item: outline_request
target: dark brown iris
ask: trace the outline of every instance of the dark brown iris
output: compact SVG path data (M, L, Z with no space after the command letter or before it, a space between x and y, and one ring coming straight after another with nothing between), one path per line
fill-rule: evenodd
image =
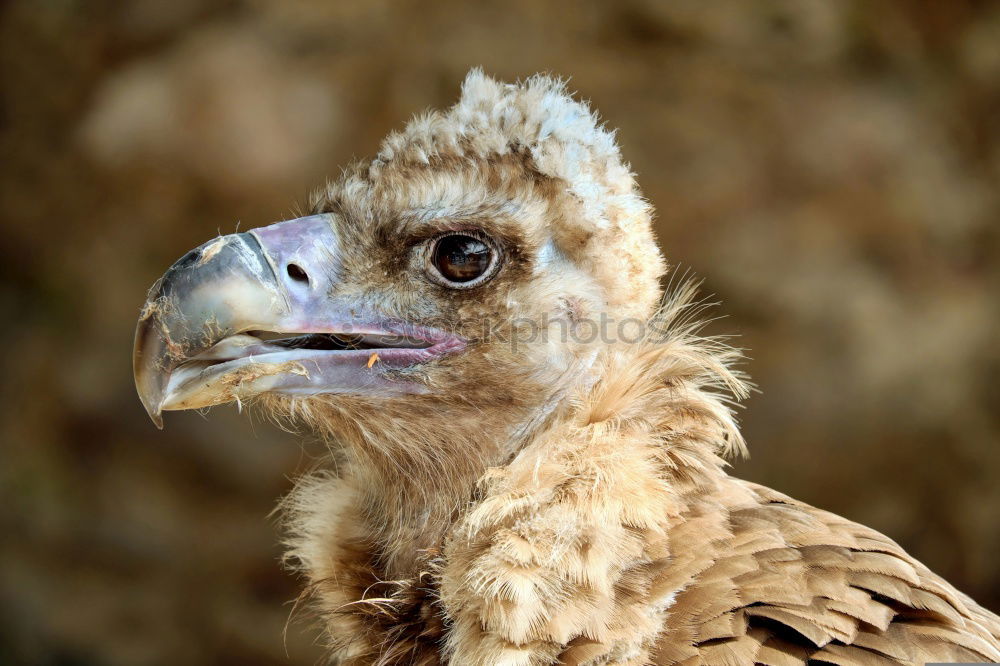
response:
M452 234L439 239L434 248L432 260L435 267L445 279L452 282L461 283L469 282L483 275L490 267L492 255L492 251L489 245L480 239L464 234Z

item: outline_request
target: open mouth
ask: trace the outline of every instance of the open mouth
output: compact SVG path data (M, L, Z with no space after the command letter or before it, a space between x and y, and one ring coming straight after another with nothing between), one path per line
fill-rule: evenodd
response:
M385 374L405 369L463 350L466 344L463 339L434 329L406 326L405 331L376 327L336 332L320 332L291 335L287 332L253 331L227 336L202 352L184 360L172 370L165 391L163 409L184 409L221 403L265 392L305 395L328 393L363 393L371 395L394 395L424 392L424 387L417 382L397 377L388 382Z
M426 354L403 354L400 358L422 359L434 357L436 352L443 352L448 340L435 341L394 334L310 333L289 337L287 333L279 333L263 331L252 331L245 333L226 337L208 349L188 360L185 364L196 363L217 363L243 358L268 356L274 354L281 354L285 357L298 356L305 358L312 356L309 352L324 352L362 356L357 352L388 353L394 359L396 351L427 352Z
M424 339L397 334L385 334L313 333L289 337L281 337L285 334L264 331L251 331L246 334L256 338L269 345L290 349L301 349L335 351L366 349L373 350L391 348L424 349L429 348L435 343Z

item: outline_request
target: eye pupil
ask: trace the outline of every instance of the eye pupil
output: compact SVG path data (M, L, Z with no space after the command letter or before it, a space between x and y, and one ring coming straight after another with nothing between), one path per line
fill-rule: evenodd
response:
M469 282L483 275L490 266L492 257L491 247L483 241L472 236L461 234L453 234L439 239L434 249L433 258L433 264L444 278L450 281L460 283Z

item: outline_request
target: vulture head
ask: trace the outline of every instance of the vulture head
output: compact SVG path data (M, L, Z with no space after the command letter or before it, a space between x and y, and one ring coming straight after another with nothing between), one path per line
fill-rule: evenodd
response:
M472 71L452 109L418 117L387 138L371 163L357 164L313 197L312 215L214 239L181 257L154 286L140 316L133 354L138 394L157 425L164 411L249 402L334 444L335 470L306 474L286 500L288 562L306 576L332 652L342 664L465 664L920 663L1000 660L1000 622L875 531L726 474L721 455L743 447L726 396L744 397L747 385L730 367L739 354L716 340L697 336L683 289L658 311L665 265L651 233L650 212L609 131L556 80L541 76L509 86Z
M742 386L726 365L736 356L730 349L698 347L678 305L660 317L661 278L667 269L651 230L651 213L609 130L557 80L540 75L514 85L497 82L475 69L467 77L454 107L416 117L401 131L388 136L373 161L353 164L312 197L310 215L210 240L184 255L152 286L138 321L133 357L136 386L145 408L159 428L165 411L203 408L226 403L248 404L286 425L329 443L334 460L301 478L282 506L288 532L286 562L309 579L303 594L325 619L329 646L347 664L439 664L439 654L474 649L482 658L455 656L451 663L516 663L497 657L508 649L481 637L475 590L502 594L491 620L530 644L540 616L510 603L531 598L520 568L498 564L471 533L525 517L556 521L545 537L496 542L504 557L525 555L525 545L587 544L587 556L531 555L534 561L621 569L642 545L635 535L664 533L649 516L678 516L677 505L641 507L644 498L672 495L663 481L642 475L665 469L715 469L717 446L742 446L722 394L700 389ZM610 493L604 505L581 496L576 510L600 508L601 526L593 526L567 506L543 507L523 492L503 490L516 479L561 486L562 491L537 490L536 495L576 502L561 484L575 478L581 488ZM647 629L665 606L626 615L587 592L588 610L568 608L567 622ZM661 460L628 452L646 438L674 443ZM538 574L553 602L565 605L572 595L547 573ZM596 570L569 574L577 582L613 580ZM570 624L555 620L546 630L571 637ZM541 449L578 471L535 458ZM637 579L622 586L601 584L634 596ZM480 571L467 568L472 556L485 563ZM571 451L584 442L602 452ZM679 488L704 487L688 478Z
M657 304L665 266L651 231L649 210L612 136L586 106L568 96L561 81L539 76L518 85L502 84L474 70L464 81L460 100L449 111L423 114L386 139L374 161L356 164L312 197L312 215L210 240L179 259L151 289L137 328L133 363L138 392L151 418L162 427L162 412L252 400L272 416L295 420L340 442L345 455L373 473L373 478L421 478L424 490L482 471L483 466L506 457L551 417L575 388L595 382L599 355L621 338L634 341Z

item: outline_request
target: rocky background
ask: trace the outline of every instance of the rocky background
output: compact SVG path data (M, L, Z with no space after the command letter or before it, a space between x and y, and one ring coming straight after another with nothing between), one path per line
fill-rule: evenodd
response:
M624 151L658 211L658 234L670 260L703 276L727 318L712 325L752 351L747 367L760 387L743 416L753 458L735 465L736 473L879 528L990 608L1000 605L1000 2L864 0L538 2L251 0L8 0L0 4L0 319L0 663L77 665L210 664L313 664L318 658L308 621L288 621L298 583L279 569L279 529L268 512L317 453L314 447L229 409L168 415L164 433L152 428L134 392L129 363L134 322L146 289L176 257L209 237L294 216L312 188L354 156L372 155L382 135L425 107L450 104L471 65L510 80L543 70L565 75L619 132Z

